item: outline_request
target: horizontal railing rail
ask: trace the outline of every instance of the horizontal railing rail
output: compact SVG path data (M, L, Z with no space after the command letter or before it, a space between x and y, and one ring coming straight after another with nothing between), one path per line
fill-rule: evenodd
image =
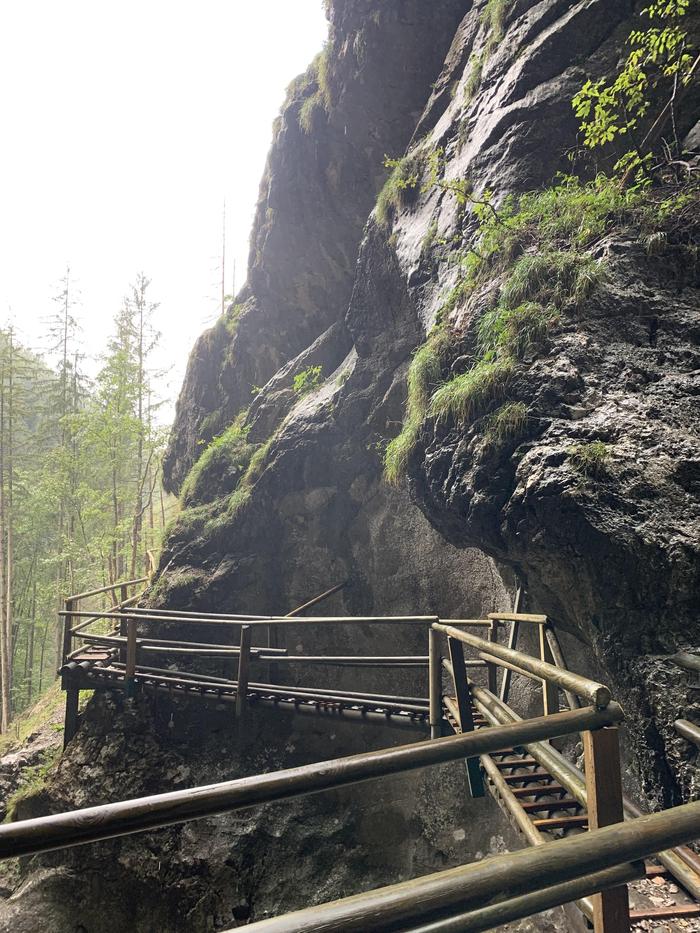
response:
M180 823L261 804L345 786L359 782L508 748L532 741L548 739L615 724L624 718L618 704L610 703L606 709L588 708L540 717L501 727L376 751L246 778L42 817L0 826L0 859L59 849Z
M496 856L473 863L252 924L248 929L268 933L316 933L327 931L347 933L370 929L375 933L399 929L423 933L489 929L483 924L498 916L498 922L514 920L540 909L532 889L538 888L543 902L551 906L568 902L583 893L597 891L602 881L606 887L643 875L643 866L635 863L661 849L690 841L700 836L700 802L695 802L626 823L610 826L536 847ZM620 875L611 871L620 866L627 866ZM590 884L571 884L588 877Z
M532 658L494 642L488 642L454 627L441 624L438 622L433 624L433 629L477 649L482 660L495 659L515 666L519 669L563 689L568 690L600 707L606 706L611 701L611 692L608 687L541 660Z
M677 733L688 741L697 746L700 747L700 725L694 723L685 719L679 719L674 722L674 727Z

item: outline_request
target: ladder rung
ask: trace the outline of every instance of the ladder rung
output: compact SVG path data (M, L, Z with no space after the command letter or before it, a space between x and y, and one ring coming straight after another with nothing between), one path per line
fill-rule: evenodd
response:
M497 768L529 767L537 765L539 763L533 758L526 757L521 759L515 758L507 759L496 762Z
M576 816L559 817L533 820L534 826L540 830L544 830L562 828L567 828L577 826L586 826L588 823L588 815Z
M552 780L551 775L545 771L535 771L527 774L515 775L507 775L502 778L507 783L517 783L521 782L526 783L530 783L535 781Z
M568 792L566 788L559 784L554 783L543 786L535 787L511 788L511 792L514 796L519 797L537 796Z
M573 799L561 799L556 801L520 803L521 808L526 812L550 811L563 810L577 808L581 806L579 802Z

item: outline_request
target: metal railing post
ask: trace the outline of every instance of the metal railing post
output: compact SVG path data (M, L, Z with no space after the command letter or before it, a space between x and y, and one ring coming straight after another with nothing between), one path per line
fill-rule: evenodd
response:
M557 685L546 679L542 679L543 701L543 709L544 715L548 715L559 712L559 690ZM546 625L542 624L538 626L538 632L540 652L540 659L544 662L550 664L555 664L555 660L551 651L546 635Z
M74 600L70 599L65 599L64 606L66 614L64 618L63 643L63 650L62 663L65 663L67 658L71 651L72 637L71 631L73 624L73 617L71 614L75 609Z
M125 684L125 692L128 698L134 695L136 682L135 680L137 653L137 620L134 618L128 618L126 622L127 644L126 651Z
M624 821L624 816L618 730L616 726L610 726L583 733L588 818L589 830L595 830ZM630 933L629 901L627 885L609 889L593 896L594 920L594 933Z
M488 687L489 691L495 694L497 693L497 665L491 662L487 662L487 669ZM496 620L491 620L491 626L488 633L488 641L494 643L498 643L498 636L499 622Z
M250 664L251 628L249 625L242 625L240 632L240 648L235 709L236 717L241 725L244 719L247 702L247 698Z
M441 738L442 726L442 660L440 654L440 643L439 634L430 626L429 630L429 712L430 734L431 739Z
M448 638L448 645L453 675L459 720L459 727L462 734L474 731L474 724L471 701L471 696L467 678L467 674L462 643L453 638ZM466 765L470 795L474 797L481 797L485 795L484 785L478 757L466 758Z

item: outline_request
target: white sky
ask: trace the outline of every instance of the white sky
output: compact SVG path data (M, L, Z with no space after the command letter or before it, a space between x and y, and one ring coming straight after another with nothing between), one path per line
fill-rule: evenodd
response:
M327 28L320 0L63 0L0 0L0 324L11 316L22 340L37 350L46 344L42 324L55 307L51 300L69 262L81 294L76 314L81 319L87 353L96 354L104 344L115 311L139 269L151 278L150 298L160 302L155 323L163 333L159 363L173 367L163 391L175 401L193 339L219 314L222 205L227 204L227 292L231 291L234 253L237 265L237 287L243 284L253 210L271 136L271 126L290 80L304 69L322 45Z

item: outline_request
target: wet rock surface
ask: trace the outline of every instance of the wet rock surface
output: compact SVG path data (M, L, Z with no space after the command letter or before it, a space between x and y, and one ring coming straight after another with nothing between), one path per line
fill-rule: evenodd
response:
M696 754L671 728L678 715L698 716L698 694L667 655L700 644L698 627L700 286L697 267L678 251L649 256L633 229L617 229L594 245L606 276L576 313L565 314L541 351L517 367L510 391L529 408L526 435L499 445L484 443L483 430L428 417L408 467L408 483L392 488L382 479L384 447L403 422L407 367L461 273L452 253L474 235L474 221L449 189L426 184L392 211L388 224L370 213L383 180L382 156L401 154L410 139L425 155L443 149L445 180L468 179L500 197L550 183L577 139L570 99L586 77L610 70L620 57L635 5L627 0L520 0L507 6L501 41L489 43L486 2L333 0L330 65L294 84L276 127L253 233L248 282L225 318L199 340L191 358L165 466L168 485L178 490L200 447L240 415L251 443L265 446L253 482L232 507L234 473L211 476L205 499L183 513L166 542L152 604L210 611L287 612L339 581L348 585L321 608L330 615L409 614L474 617L511 606L514 572L528 585L528 607L557 621L571 668L609 682L628 712L624 750L626 789L654 807L697 795ZM215 930L424 873L520 844L492 801L468 801L462 767L453 767L361 788L43 857L20 867L19 882L0 906L0 929L74 931L77 917L86 931ZM235 736L225 710L205 711L169 700L125 706L118 698L94 700L42 803L56 809L205 783L406 740L381 731L259 715L245 745ZM424 629L308 627L285 627L285 644L301 653L426 653ZM447 366L461 374L474 358L476 324L502 284L494 279L469 303L453 310L457 339ZM581 915L558 911L506 928L515 931L576 931ZM607 445L606 469L587 477L572 462L571 447L592 442ZM368 672L366 690L426 691L419 677ZM315 672L313 683L350 688L357 675ZM321 377L308 393L295 391L295 376L320 365ZM698 113L679 116L679 133L692 129ZM532 694L517 688L522 711L533 708ZM296 683L312 675L302 670L287 679Z

